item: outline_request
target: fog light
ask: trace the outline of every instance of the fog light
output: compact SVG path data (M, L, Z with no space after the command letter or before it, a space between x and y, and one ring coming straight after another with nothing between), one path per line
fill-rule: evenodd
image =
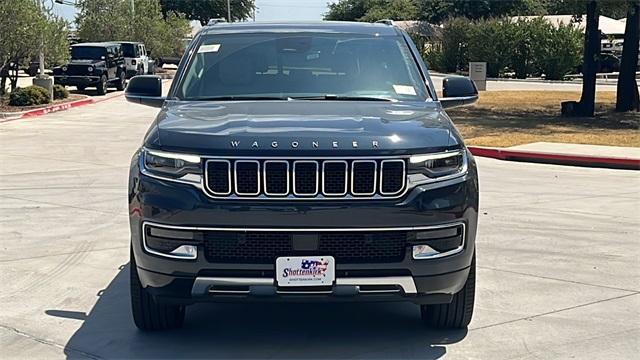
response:
M197 256L197 247L193 245L182 245L169 253L172 254L172 255L191 259L195 259Z
M441 253L437 251L428 245L424 244L422 245L417 245L413 246L413 259L420 259L431 258Z

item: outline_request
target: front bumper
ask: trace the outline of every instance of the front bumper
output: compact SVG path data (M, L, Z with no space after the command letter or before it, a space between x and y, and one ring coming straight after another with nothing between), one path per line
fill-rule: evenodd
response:
M444 182L418 186L399 199L390 200L317 202L309 201L282 202L261 200L231 201L211 199L199 189L190 185L165 181L141 175L135 157L131 169L129 196L132 247L141 283L149 292L162 301L186 304L207 301L393 301L404 300L422 304L449 302L454 294L463 287L468 275L475 247L478 201L478 186L475 166L471 160L467 176ZM332 287L294 291L277 287L275 280L275 263L209 262L203 246L199 246L194 260L173 259L153 254L146 250L143 241L143 223L185 229L213 228L251 231L257 228L296 230L343 230L435 227L464 223L464 247L453 255L433 259L413 260L410 246L406 246L404 258L391 262L372 262L336 263L336 282ZM228 288L219 285L227 282Z
M95 85L100 82L100 76L75 76L59 75L55 75L54 78L54 83L67 86L74 86L81 85L86 86Z

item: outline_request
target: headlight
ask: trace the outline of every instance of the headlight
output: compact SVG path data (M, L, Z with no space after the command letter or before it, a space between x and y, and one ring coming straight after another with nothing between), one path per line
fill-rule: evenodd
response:
M201 180L202 172L201 160L199 156L185 154L164 152L160 151L145 149L142 154L142 161L143 173L150 176L162 179L195 184L199 184Z
M414 155L410 157L408 170L409 176L413 178L412 181L420 183L447 180L466 174L468 169L468 160L466 151L462 150L457 150L441 153L418 155Z
M93 67L91 66L90 66L87 68L88 72L92 72L93 71Z

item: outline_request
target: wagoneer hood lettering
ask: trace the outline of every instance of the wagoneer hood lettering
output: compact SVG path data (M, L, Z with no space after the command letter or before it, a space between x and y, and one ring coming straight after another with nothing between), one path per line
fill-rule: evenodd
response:
M191 152L195 148L201 153L207 153L213 149L228 152L247 150L354 150L363 151L376 149L381 151L390 150L425 149L425 145L432 150L442 149L457 143L452 137L448 120L437 104L428 102L415 104L299 101L248 101L219 103L205 102L185 102L178 105L169 103L158 118L159 144L147 144L176 149L188 144Z

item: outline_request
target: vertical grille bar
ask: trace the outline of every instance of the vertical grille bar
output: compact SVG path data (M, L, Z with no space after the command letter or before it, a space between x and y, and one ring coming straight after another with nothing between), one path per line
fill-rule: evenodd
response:
M235 176L234 175L235 194L243 196L254 196L260 194L260 165L259 161L253 160L236 160L234 164Z
M381 162L380 175L380 194L387 196L395 195L399 193L404 189L406 180L405 169L405 160L394 159L392 160L384 160Z
M293 194L299 196L314 196L318 194L318 185L319 181L318 170L319 165L317 161L303 160L299 161L295 161L293 165Z
M377 163L375 160L355 160L352 162L351 181L351 193L356 196L372 196L376 191L377 173L376 175Z

